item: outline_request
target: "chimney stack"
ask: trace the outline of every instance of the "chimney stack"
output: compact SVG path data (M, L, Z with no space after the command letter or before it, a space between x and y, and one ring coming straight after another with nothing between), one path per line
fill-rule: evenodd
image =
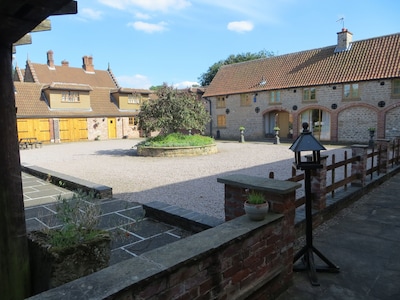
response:
M83 67L82 65L83 69L87 72L91 72L94 73L94 69L93 60L92 56L84 56L83 59Z
M68 67L69 66L69 62L67 60L63 60L61 63L62 66L64 67Z
M337 33L337 37L338 37L337 41L337 45L335 49L335 52L339 52L343 51L350 50L351 45L352 41L352 33L347 30L346 28L342 28L342 31Z
M55 69L53 55L53 51L51 50L50 49L47 53L47 65L48 65L50 69Z

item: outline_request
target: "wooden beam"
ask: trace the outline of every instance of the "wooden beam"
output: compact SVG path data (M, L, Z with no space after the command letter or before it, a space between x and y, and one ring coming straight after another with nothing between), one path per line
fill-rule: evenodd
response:
M31 32L34 32L47 31L51 30L51 21L48 19L46 19L44 20L34 28Z
M52 15L58 15L73 14L77 14L78 10L77 1L72 1L66 5L59 10L55 12L52 13Z
M23 36L23 37L13 44L13 46L23 45L32 44L32 38L30 33L27 34Z

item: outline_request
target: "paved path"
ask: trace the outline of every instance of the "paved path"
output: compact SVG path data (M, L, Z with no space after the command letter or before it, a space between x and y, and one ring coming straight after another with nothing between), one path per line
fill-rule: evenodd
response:
M316 273L320 283L319 287L311 286L306 272L294 273L294 285L280 296L278 300L307 300L311 299L370 300L389 300L400 299L400 173L360 199L352 205L342 211L334 218L315 230L314 245L331 261L340 267L340 273L336 274L330 273Z

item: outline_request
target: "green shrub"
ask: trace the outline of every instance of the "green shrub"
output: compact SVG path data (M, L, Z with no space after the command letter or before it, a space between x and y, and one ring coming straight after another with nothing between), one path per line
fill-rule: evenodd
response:
M138 146L157 147L175 147L196 146L200 146L209 145L215 143L213 138L200 135L186 135L179 133L173 133L165 136L161 135L154 137L149 138L142 142L138 144Z

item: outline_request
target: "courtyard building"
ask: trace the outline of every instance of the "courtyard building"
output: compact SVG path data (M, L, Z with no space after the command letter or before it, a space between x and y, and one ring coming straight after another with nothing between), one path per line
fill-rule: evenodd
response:
M225 139L239 139L239 127L245 127L246 140L257 140L275 136L278 127L280 138L295 139L302 130L302 122L308 122L315 137L322 141L341 142L369 142L369 129L375 128L375 138L390 139L400 135L400 37L399 33L357 41L353 41L353 34L344 27L337 35L337 44L331 46L222 66L203 95L211 103L212 115L212 135Z
M155 98L155 94L152 90L127 88L120 87L109 66L107 70L98 70L94 68L93 57L89 56L83 56L82 68L70 67L68 61L63 60L59 66L54 63L53 51L49 50L47 54L47 64L34 63L27 59L25 69L16 66L13 75L15 91L18 134L18 138L35 138L43 142L69 142L102 139L125 138L138 138L144 134L137 127L137 117L142 103Z

